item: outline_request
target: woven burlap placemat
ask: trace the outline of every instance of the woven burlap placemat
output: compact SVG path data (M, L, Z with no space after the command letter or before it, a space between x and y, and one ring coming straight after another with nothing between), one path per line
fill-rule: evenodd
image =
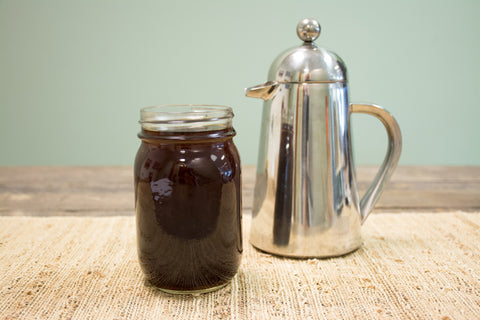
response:
M265 319L373 319L377 318L414 319L480 319L480 213L445 213L373 214L363 227L364 246L353 253L340 258L295 260L271 256L253 249L248 243L249 215L244 217L245 250L240 270L230 285L218 291L198 296L172 296L145 285L136 256L135 227L134 217L105 217L93 218L71 217L0 217L0 319Z

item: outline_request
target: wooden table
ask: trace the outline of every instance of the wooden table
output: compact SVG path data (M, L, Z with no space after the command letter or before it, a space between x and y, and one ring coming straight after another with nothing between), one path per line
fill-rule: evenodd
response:
M127 166L117 166L113 167L0 167L0 216L102 216L134 215L134 209L132 168ZM447 166L402 166L397 168L391 180L387 185L379 201L375 207L374 212L428 211L450 211L454 210L471 211L480 210L480 166L451 167ZM245 166L243 170L243 200L244 212L250 212L253 199L255 172L255 166ZM361 166L356 170L360 194L364 192L375 175L377 168L372 166Z
M321 319L480 319L480 246L480 167L415 167L398 167L369 219L362 228L364 245L356 251L340 258L322 259L288 259L263 253L245 244L241 267L229 286L214 292L196 297L166 295L144 283L136 254L132 167L0 167L0 319L79 319L94 318L117 319ZM246 166L243 170L243 238L248 242L255 174L255 166ZM361 195L377 173L375 167L361 166L356 173Z

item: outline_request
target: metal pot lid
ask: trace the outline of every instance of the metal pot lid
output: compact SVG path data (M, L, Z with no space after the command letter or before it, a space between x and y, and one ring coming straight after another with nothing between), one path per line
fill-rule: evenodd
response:
M321 29L319 23L313 19L302 19L297 26L297 35L303 42L302 46L289 49L278 56L271 65L268 76L268 80L282 83L286 82L290 83L315 82L321 83L342 82L347 82L347 71L343 60L336 54L323 48L317 47L313 41L317 39L320 34Z

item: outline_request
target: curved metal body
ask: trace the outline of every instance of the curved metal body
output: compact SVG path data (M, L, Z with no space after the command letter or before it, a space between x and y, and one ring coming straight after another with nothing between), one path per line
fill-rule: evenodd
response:
M387 111L379 107L371 105L349 105L346 81L327 83L275 83L275 94L264 105L253 209L253 216L250 240L255 247L274 254L296 257L325 257L341 255L353 251L361 245L360 227L372 208L380 193L383 184L391 174L399 158L401 146L401 135L397 124ZM389 150L381 170L365 197L360 202L357 190L354 163L352 156L350 130L350 115L353 111L372 114L380 118L388 130L389 138Z

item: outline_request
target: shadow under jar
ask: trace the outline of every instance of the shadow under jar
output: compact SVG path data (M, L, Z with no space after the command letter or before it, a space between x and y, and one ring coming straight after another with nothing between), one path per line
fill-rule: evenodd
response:
M138 135L142 142L136 156L134 168L135 199L138 255L141 267L148 281L163 291L171 293L187 293L196 294L215 290L227 284L236 273L240 264L242 251L241 216L241 171L239 154L233 142L235 132L232 126L233 113L230 107L197 105L178 105L145 108L141 110L141 131Z

